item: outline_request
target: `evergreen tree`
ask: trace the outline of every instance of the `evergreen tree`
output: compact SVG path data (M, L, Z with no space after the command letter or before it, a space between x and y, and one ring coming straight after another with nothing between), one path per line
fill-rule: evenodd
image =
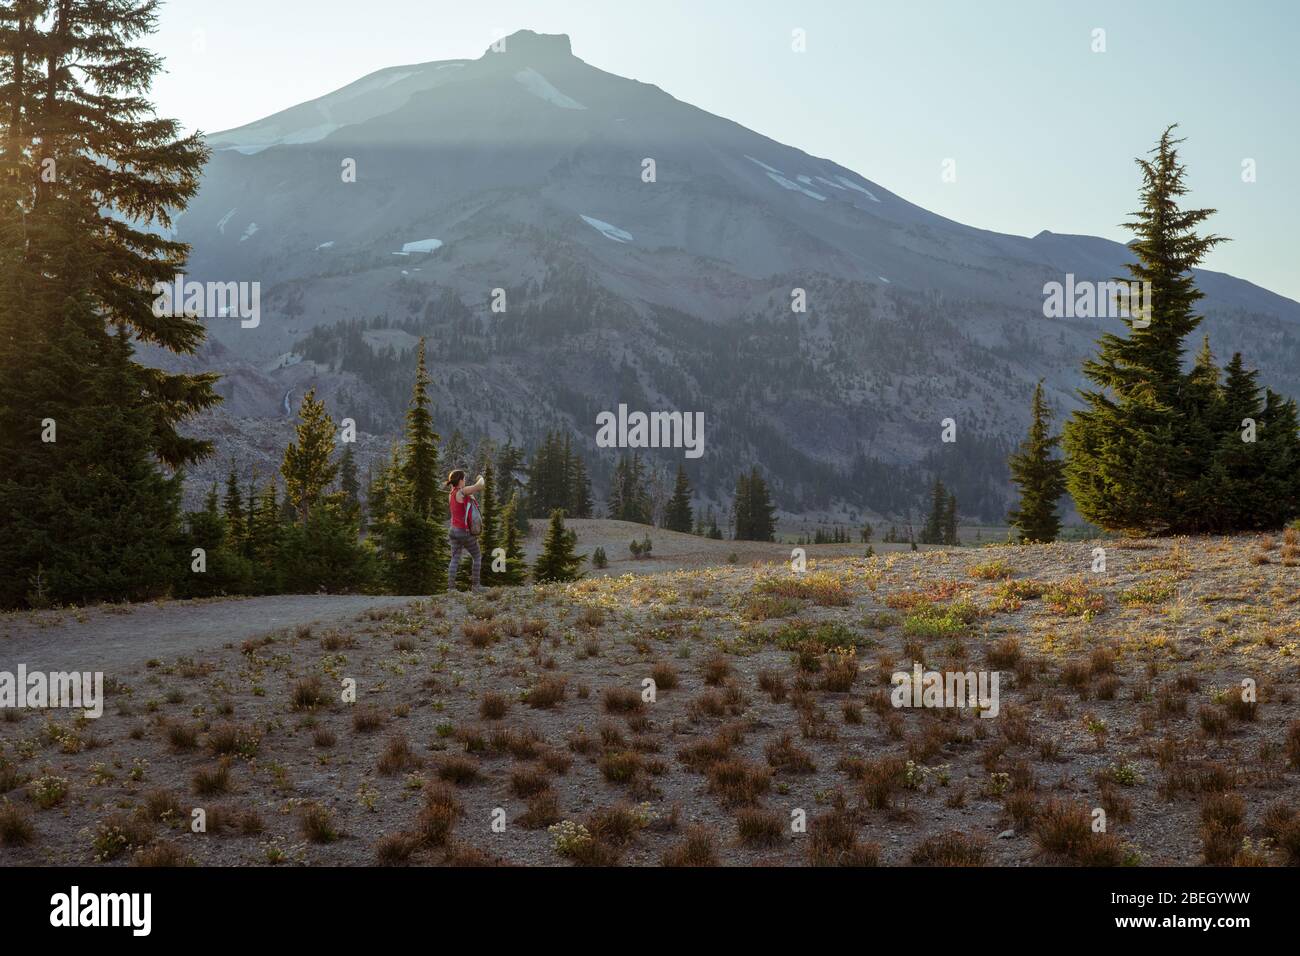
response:
M742 473L737 479L736 494L734 505L735 521L734 540L774 541L775 523L775 509L771 502L766 483L755 465L747 475Z
M484 490L478 495L484 528L478 540L482 556L481 583L487 587L498 583L497 573L492 571L493 551L500 546L502 535L501 517L497 513L495 493L494 470L489 458L484 469ZM461 562L463 567L470 562Z
M1295 399L1286 399L1266 387L1264 404L1260 424L1260 442L1263 452L1262 486L1257 497L1258 509L1255 527L1276 528L1300 515L1300 416Z
M437 593L446 588L446 568L449 562L447 534L448 516L445 490L438 476L437 434L433 431L427 391L430 381L425 364L424 344L422 339L417 352L416 380L407 414L404 444L382 479L381 502L387 513L377 526L382 572L386 585L397 593L415 595Z
M751 500L751 488L749 476L742 472L737 478L732 509L735 518L733 540L753 540L752 523L750 515L752 509Z
M506 567L504 572L494 574L494 584L519 585L524 583L527 577L527 566L520 533L515 517L521 506L521 496L517 490L511 497L501 516L502 542L506 558Z
M286 449L281 469L285 485L286 501L299 521L304 521L321 501L337 473L338 467L333 458L335 447L335 425L325 409L323 401L315 399L315 388L307 390L300 407L296 438Z
M931 490L929 510L926 521L919 537L919 542L935 545L944 543L945 514L947 505L948 493L941 479L936 477Z
M608 503L608 511L610 519L646 524L651 524L651 502L645 486L644 466L637 452L630 457L624 455L620 456L613 475Z
M954 493L950 492L945 505L943 520L943 543L947 545L955 545L959 544L957 531L958 519L957 501Z
M36 597L36 604L142 600L164 595L188 565L188 555L181 550L180 476L164 477L157 468L153 440L154 421L142 389L140 367L131 361L132 347L126 336L110 336L107 353L100 349L87 325L93 316L87 305L70 300L68 321L58 323L27 384L45 414L26 425L0 476L0 514L4 514L5 532L0 537L0 594L5 605L16 606ZM54 441L41 442L43 417L52 422ZM32 475L45 475L41 487L25 483Z
M156 117L145 95L163 59L134 41L155 31L157 3L152 0L104 2L18 0L0 7L0 165L6 226L5 285L18 296L22 311L7 314L0 335L7 356L0 361L20 374L0 403L23 420L41 412L22 383L57 325L78 321L92 351L105 360L115 331L180 354L193 354L205 337L200 319L154 308L155 283L170 284L184 268L188 247L164 236L198 188L200 171L209 151L198 134L179 139L180 123ZM171 374L137 365L130 353L132 401L150 417L152 451L163 462L175 468L210 453L209 442L179 435L175 426L194 413L216 404L215 373ZM64 305L74 296L80 304L76 319ZM0 447L0 460L11 461L11 447ZM0 442L13 433L0 426Z
M187 514L185 552L192 560L178 577L175 592L177 597L196 597L251 593L254 587L252 564L239 552L239 543L232 540L229 523L218 508L217 488L214 482L206 498L204 510ZM203 548L203 570L195 570L195 548ZM237 494L236 498L242 511L242 496Z
M565 527L563 510L555 508L550 517L550 522L543 544L543 549L533 567L533 579L539 583L573 581L581 577L580 567L585 557L575 554L576 535Z
M570 496L569 500L570 508L568 513L577 518L591 518L594 509L591 484L587 471L585 462L580 454L574 454L570 466Z
M683 467L679 464L676 477L673 494L666 509L664 521L664 527L671 530L689 533L694 523L694 519L691 501L691 491L688 480Z
M416 379L406 417L406 426L402 471L411 507L420 516L441 522L446 512L441 477L439 473L437 447L440 437L434 432L428 390L431 381L425 364L425 342L421 337L417 350Z
M353 445L350 441L344 445L344 450L340 460L339 467L340 490L342 495L342 501L345 514L350 521L359 523L361 514L360 495L360 487Z
M226 481L226 489L223 506L227 532L227 543L231 550L238 553L243 553L248 532L244 493L240 486L234 460L232 458Z
M1265 465L1266 447L1262 441L1264 430L1261 426L1264 413L1263 388L1259 385L1257 371L1246 368L1240 353L1235 353L1224 370L1224 379L1208 420L1217 438L1213 451L1199 481L1197 499L1202 530L1219 531L1263 527L1259 520L1269 507L1266 497L1268 493ZM1243 440L1243 436L1249 437L1253 424L1254 441Z
M1060 520L1056 510L1057 502L1065 490L1064 463L1053 457L1053 451L1060 441L1060 437L1051 435L1051 413L1044 396L1041 378L1034 390L1031 406L1031 422L1027 437L1009 461L1012 480L1020 489L1020 506L1009 513L1009 521L1018 532L1020 541L1047 543L1055 540L1060 530Z
M183 568L178 478L157 471L159 461L174 469L211 451L209 442L180 435L175 427L191 414L216 403L215 374L166 374L136 362L133 337L177 353L194 353L204 336L198 319L154 314L152 286L183 270L187 246L163 238L163 230L196 190L206 150L199 136L177 139L178 123L157 118L143 96L162 59L131 43L155 28L154 3L17 0L0 6L0 464L0 511L6 523L0 546L0 606L18 606L31 594L38 602L150 598L167 592ZM50 426L58 431L55 441L42 440Z
M282 509L279 502L276 479L273 475L267 482L259 496L250 526L250 544L251 556L264 571L272 568L279 547L282 525Z
M1203 519L1196 489L1199 475L1211 462L1211 437L1195 405L1201 390L1189 387L1182 365L1184 341L1202 319L1193 309L1201 296L1191 271L1222 238L1214 235L1200 236L1195 231L1215 210L1179 208L1178 201L1187 191L1171 125L1164 131L1151 159L1137 159L1142 174L1141 207L1127 225L1138 237L1129 245L1138 260L1127 267L1134 281L1150 284L1149 307L1141 316L1132 307L1123 319L1128 336L1107 333L1100 337L1098 355L1084 364L1084 375L1093 386L1080 392L1084 405L1064 426L1066 483L1083 518L1104 528L1135 533L1198 531Z

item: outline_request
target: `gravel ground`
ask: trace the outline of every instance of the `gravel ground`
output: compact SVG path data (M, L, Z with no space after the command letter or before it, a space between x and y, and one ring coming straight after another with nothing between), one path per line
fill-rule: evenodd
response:
M744 563L421 600L311 597L198 602L56 614L5 618L4 656L78 666L93 646L112 685L104 717L87 722L68 712L5 711L0 744L0 863L191 862L204 865L417 863L805 865L809 863L1200 864L1209 856L1278 866L1300 857L1300 710L1295 699L1300 641L1300 547L1256 536L888 553L870 559L812 546L806 574L763 561L789 551L780 545ZM969 708L894 708L889 677L917 662L941 671L999 671L999 716L985 719ZM560 820L585 829L567 846L547 826ZM1259 704L1241 703L1241 681L1253 681ZM1107 571L1092 572L1095 546L1107 548ZM1092 833L1096 809L1106 810L1106 833ZM207 832L192 832L195 809L205 812ZM640 697L651 675L658 682L653 703Z

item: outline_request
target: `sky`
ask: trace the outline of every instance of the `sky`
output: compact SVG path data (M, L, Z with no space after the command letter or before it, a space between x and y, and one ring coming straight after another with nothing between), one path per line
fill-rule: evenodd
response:
M1133 158L1150 150L1167 124L1179 122L1192 205L1219 209L1207 228L1233 239L1214 250L1204 267L1224 271L1300 301L1295 225L1300 218L1300 70L1295 67L1300 5L1294 0L1255 0L1240 4L1194 0L784 0L495 0L491 4L406 0L165 0L150 46L166 60L152 92L160 114L209 133L236 127L338 88L374 70L403 64L480 56L495 38L522 29L570 35L575 55L601 69L658 86L679 99L843 166L935 213L974 226L1028 237L1045 230L1129 239L1122 225L1135 205L1140 176Z

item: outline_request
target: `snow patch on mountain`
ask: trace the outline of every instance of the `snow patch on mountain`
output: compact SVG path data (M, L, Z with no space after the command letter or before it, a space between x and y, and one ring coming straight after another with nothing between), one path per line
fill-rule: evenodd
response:
M443 245L443 241L433 238L420 240L405 243L402 248L401 253L408 255L412 253L430 253L435 251Z
M328 249L333 247L336 244L333 240L322 243L316 246L316 250Z
M586 106L564 94L554 87L548 80L534 69L530 67L515 73L515 78L528 92L561 108L572 110L587 110Z
M758 165L771 174L783 175L781 171L747 154L746 153L745 158Z
M580 217L588 224L611 240L626 243L634 241L634 237L628 232L601 220L585 215Z
M217 229L220 234L224 235L225 227L236 211L236 208L232 208L217 222Z
M881 202L875 195L865 188L842 176L837 176L837 178L842 184L848 188L862 193L875 202Z
M799 192L809 197L819 201L825 201L826 197L804 186L799 183L788 179L779 173L767 172L768 177L779 185L788 190Z
M243 242L250 238L258 232L259 228L256 222L250 222L250 223L241 236L239 241Z

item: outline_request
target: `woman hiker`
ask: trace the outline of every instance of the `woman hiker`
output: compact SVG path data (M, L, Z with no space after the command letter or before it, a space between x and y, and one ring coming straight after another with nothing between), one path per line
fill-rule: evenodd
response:
M480 474L473 485L465 485L466 471L457 468L449 474L446 485L449 490L449 505L450 521L449 538L451 546L451 555L448 573L448 591L454 591L457 573L462 551L468 551L472 559L472 592L481 591L480 582L481 556L477 537L471 529L467 514L473 495L482 490L486 484ZM475 500L472 504L476 510L479 506Z

